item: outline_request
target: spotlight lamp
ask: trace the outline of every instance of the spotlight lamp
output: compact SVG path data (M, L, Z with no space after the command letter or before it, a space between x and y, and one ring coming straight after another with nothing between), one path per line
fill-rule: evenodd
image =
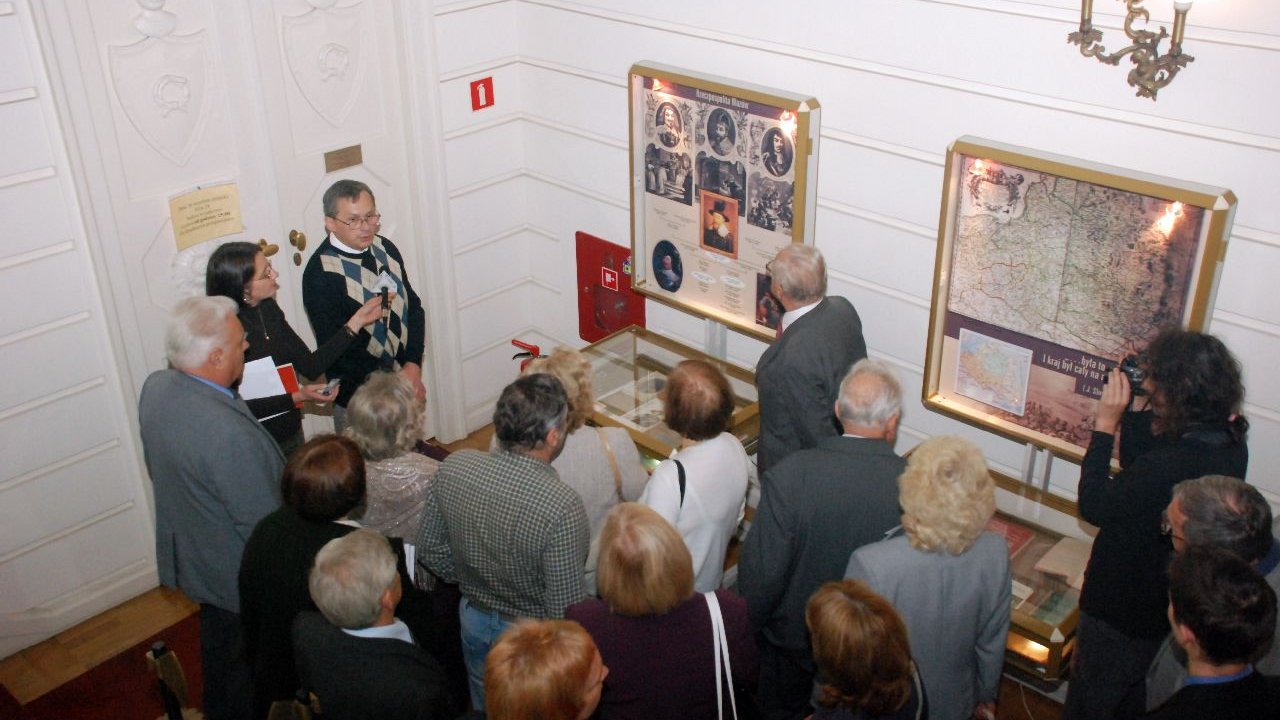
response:
M1102 43L1102 32L1092 26L1092 0L1081 0L1081 18L1079 30L1068 35L1068 42L1079 46L1081 54L1107 64L1118 65L1121 58L1128 56L1134 65L1128 75L1128 83L1137 88L1136 96L1156 99L1157 92L1169 84L1182 68L1195 59L1191 56L1183 54L1181 48L1187 14L1192 4L1191 0L1178 0L1174 2L1175 17L1171 36L1162 25L1157 32L1133 27L1138 20L1144 25L1149 21L1149 11L1141 6L1145 0L1124 0L1127 11L1124 24L1124 31L1131 44L1109 55ZM1171 38L1167 52L1161 54L1159 45L1167 37Z

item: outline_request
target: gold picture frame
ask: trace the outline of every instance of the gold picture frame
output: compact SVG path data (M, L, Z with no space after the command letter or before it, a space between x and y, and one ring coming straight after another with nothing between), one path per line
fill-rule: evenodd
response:
M775 339L781 310L770 295L765 263L791 242L812 244L820 112L817 99L644 61L631 66L628 77L632 266L632 289L652 299L719 322L762 340Z
M954 141L947 152L922 398L928 408L1017 441L1030 443L1077 462L1083 457L1106 370L1127 355L1137 353L1165 324L1203 330L1210 314L1237 200L1231 190L1170 179L967 136Z

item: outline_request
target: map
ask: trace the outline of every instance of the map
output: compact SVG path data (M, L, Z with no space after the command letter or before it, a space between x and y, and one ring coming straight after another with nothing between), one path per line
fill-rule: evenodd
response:
M1203 209L1077 180L965 156L961 175L948 309L1012 331L1102 357L1117 359L1146 345L1162 325L1181 323L1198 248Z
M960 332L960 352L957 367L956 390L963 395L1019 416L1024 413L1032 355L1031 351L963 328Z

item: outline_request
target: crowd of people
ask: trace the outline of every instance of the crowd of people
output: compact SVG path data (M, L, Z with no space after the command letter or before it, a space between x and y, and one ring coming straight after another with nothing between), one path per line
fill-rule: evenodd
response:
M1007 542L986 529L996 506L993 480L978 446L958 436L930 437L904 457L895 452L904 394L892 366L867 356L858 314L846 299L826 296L826 264L815 247L788 246L769 265L771 292L781 306L780 335L757 365L761 426L759 511L742 545L734 588L725 587L725 554L744 517L752 460L729 426L735 398L717 364L688 359L670 370L663 393L663 421L682 441L650 474L626 432L587 424L595 402L589 364L565 347L532 363L496 400L490 451L461 450L440 461L418 452L423 414L423 313L394 244L377 233L380 217L368 186L341 180L324 195L327 236L303 275L304 304L321 348L309 352L275 303L276 275L257 245L228 243L209 262L207 295L178 302L165 338L170 368L148 377L138 406L145 457L155 487L159 578L199 603L206 716L261 719L305 690L326 718L891 718L994 719L1009 626L1012 580ZM1255 717L1280 708L1280 651L1274 644L1280 552L1266 498L1243 481L1248 459L1240 366L1217 338L1175 328L1161 332L1140 357L1141 386L1114 370L1099 402L1078 488L1080 516L1099 530L1087 568L1064 718ZM340 377L248 403L235 391L247 357L291 364L306 378ZM303 439L297 402L333 402L338 433ZM1117 440L1121 472L1110 467Z

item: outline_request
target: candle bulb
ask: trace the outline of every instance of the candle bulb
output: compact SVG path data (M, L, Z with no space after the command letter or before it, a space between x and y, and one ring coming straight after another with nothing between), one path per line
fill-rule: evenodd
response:
M1170 53L1179 55L1184 35L1187 14L1192 4L1190 0L1180 1L1174 3L1175 15L1171 40L1171 46Z

